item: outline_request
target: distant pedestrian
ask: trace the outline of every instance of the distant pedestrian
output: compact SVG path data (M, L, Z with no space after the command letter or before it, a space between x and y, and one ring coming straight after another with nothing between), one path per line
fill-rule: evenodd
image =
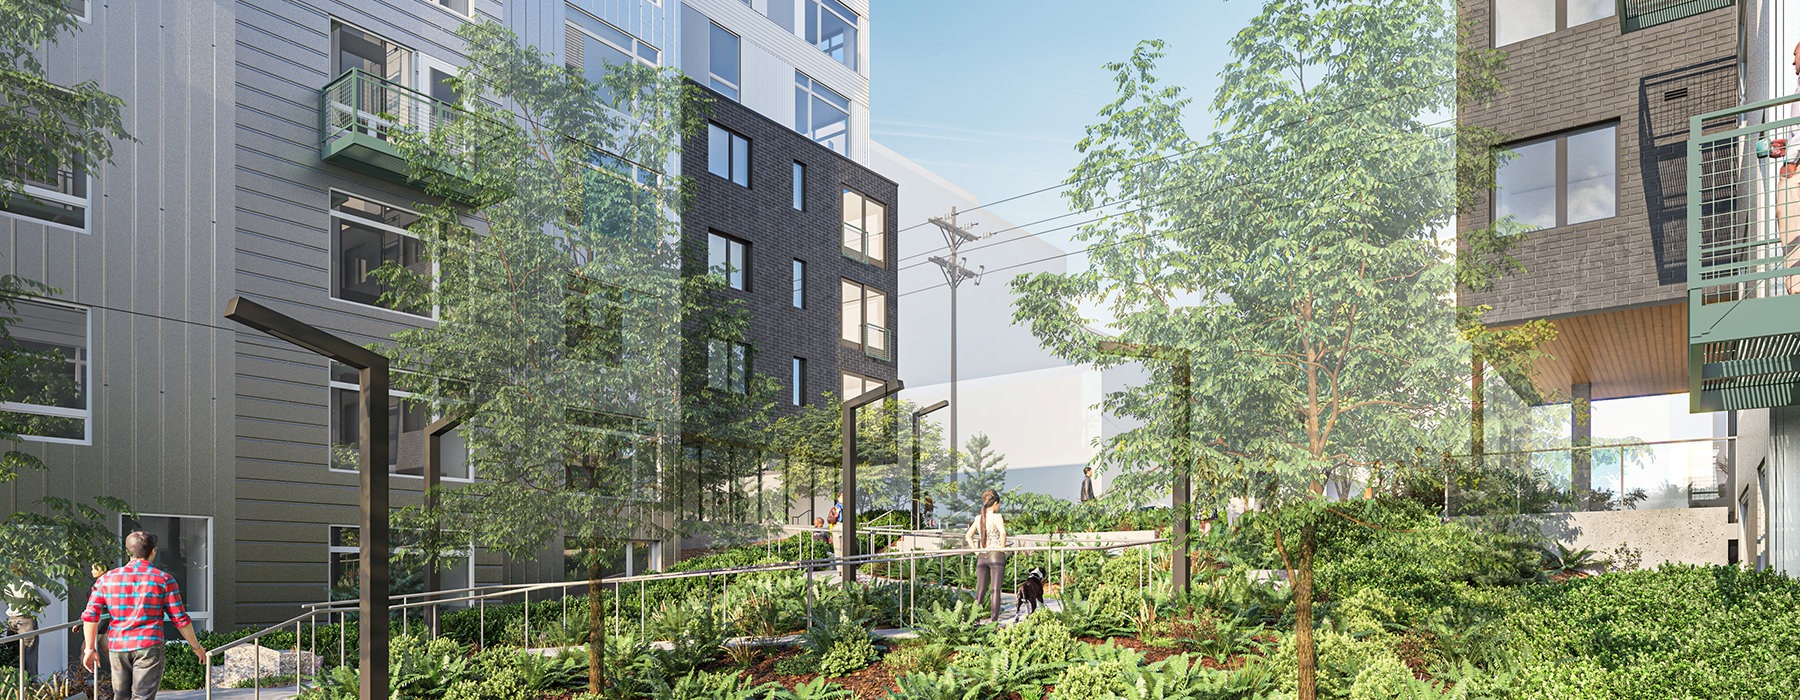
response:
M982 492L982 511L964 534L970 549L977 550L977 579L976 601L978 605L991 592L991 621L997 621L1000 616L1005 565L1007 561L1007 554L1004 550L1008 545L1007 533L1004 519L999 512L1000 498L992 489Z
M1092 478L1092 467L1083 467L1083 477L1080 488L1078 499L1080 503L1085 503L1096 499Z
M114 696L117 700L150 700L155 697L165 669L163 623L165 618L176 627L204 668L207 662L206 652L198 640L174 577L152 565L158 539L151 533L135 531L126 536L126 548L132 559L126 565L105 573L96 583L81 618L84 623L85 643L82 660L84 668L96 672L99 661L97 638L102 611L110 615L108 659L111 665Z

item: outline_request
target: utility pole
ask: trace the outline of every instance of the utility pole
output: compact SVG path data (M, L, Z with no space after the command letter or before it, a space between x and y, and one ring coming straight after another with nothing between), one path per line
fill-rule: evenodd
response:
M958 250L964 244L982 239L967 230L975 225L964 227L957 224L957 210L953 206L949 218L934 217L929 221L939 227L945 236L948 256L931 256L928 260L941 268L950 289L950 346L949 365L950 381L949 434L950 460L949 479L951 483L956 483L958 472L958 452L960 448L958 441L957 356L957 291L963 280L973 280L978 286L986 266L971 271L966 265L966 258L958 257Z

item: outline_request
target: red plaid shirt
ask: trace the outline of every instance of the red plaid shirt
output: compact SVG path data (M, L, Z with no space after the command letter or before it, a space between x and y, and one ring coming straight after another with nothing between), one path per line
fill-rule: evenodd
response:
M165 618L179 628L191 625L179 588L173 577L143 560L134 559L126 565L108 572L97 580L81 618L85 622L96 623L100 621L103 606L111 618L107 632L109 651L131 651L153 647L164 643L162 624Z

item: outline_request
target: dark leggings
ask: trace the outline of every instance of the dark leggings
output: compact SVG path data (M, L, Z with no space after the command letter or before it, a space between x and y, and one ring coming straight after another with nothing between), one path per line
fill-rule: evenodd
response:
M977 592L975 597L978 605L986 595L991 585L991 620L998 620L1001 611L1002 591L1006 563L1004 558L992 558L984 554L978 559L976 571Z

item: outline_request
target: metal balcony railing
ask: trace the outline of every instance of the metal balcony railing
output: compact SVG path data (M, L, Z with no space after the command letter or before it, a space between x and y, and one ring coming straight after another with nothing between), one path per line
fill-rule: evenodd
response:
M1733 0L1616 0L1616 13L1620 21L1622 33L1627 33L1671 22L1733 5Z
M409 162L396 142L404 133L424 134L471 116L455 106L407 87L353 68L329 83L320 93L321 159L404 184L413 184ZM451 188L461 200L478 203L498 194L481 189L465 175L472 170L480 143L465 132L450 132L458 135L446 144L445 165L438 170L451 177Z
M885 234L872 234L864 228L848 223L843 223L843 243L842 252L845 257L867 264L882 265L884 260Z
M892 359L891 331L884 327L873 324L865 324L863 330L863 347L865 355L872 358L885 361Z
M1800 99L1797 95L1691 117L1687 156L1688 292L1690 398L1695 411L1774 407L1800 403L1800 271Z
M1564 447L1485 453L1479 456L1461 455L1446 460L1443 472L1445 512L1451 516L1507 515L1602 511L1675 509L1728 505L1728 459L1731 437L1722 437L1577 447Z

